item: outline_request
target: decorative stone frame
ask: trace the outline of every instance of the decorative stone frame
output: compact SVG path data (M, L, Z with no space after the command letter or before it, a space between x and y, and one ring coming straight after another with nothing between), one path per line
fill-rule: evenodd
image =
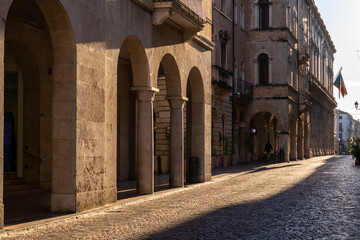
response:
M264 54L263 53L268 55L269 67L269 85L273 84L272 83L272 61L273 59L269 53L269 52L263 49L259 51L255 54L255 55L253 59L254 73L254 86L259 86L259 62L258 58L260 54Z
M255 18L252 27L254 29L259 29L259 0L254 0L253 3L254 7L253 7L255 15L254 13L254 16ZM269 29L271 29L273 25L272 22L272 16L273 0L269 0Z

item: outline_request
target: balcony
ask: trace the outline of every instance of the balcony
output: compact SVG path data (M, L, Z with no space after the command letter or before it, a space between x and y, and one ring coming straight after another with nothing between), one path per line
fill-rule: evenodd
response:
M220 98L223 99L227 98L232 88L232 82L233 76L231 72L229 72L222 68L216 65L212 65L212 84L216 87L215 92L220 95Z
M243 105L249 103L253 98L253 84L251 84L245 81L240 79L238 82L238 84L237 88L235 92L235 102Z
M302 114L309 111L310 110L312 105L311 100L311 95L310 91L306 90L305 92L301 94L300 103L300 109L299 109L301 114Z
M179 26L183 30L185 35L183 39L188 39L195 35L198 32L203 29L206 22L206 17L202 7L202 3L201 0L191 0L193 1L185 0L154 0L153 25L160 25L166 21L173 25Z
M310 58L310 48L308 43L304 42L304 40L302 40L300 41L299 54L299 61L300 65L307 64Z
M226 89L232 89L232 73L227 71L224 69L216 65L212 65L212 84L216 84L220 87Z

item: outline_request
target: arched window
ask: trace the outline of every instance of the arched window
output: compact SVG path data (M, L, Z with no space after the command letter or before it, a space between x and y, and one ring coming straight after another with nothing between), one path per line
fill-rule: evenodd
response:
M269 1L267 0L260 0L258 1L259 7L259 29L264 30L269 28Z
M267 54L263 53L258 56L259 68L259 85L261 86L265 86L269 85L269 58Z

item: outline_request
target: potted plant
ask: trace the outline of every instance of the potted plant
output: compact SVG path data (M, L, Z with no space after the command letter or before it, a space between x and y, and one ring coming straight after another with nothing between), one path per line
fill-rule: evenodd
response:
M355 160L355 165L360 165L360 138L358 139L352 144L350 148L350 152L352 156Z

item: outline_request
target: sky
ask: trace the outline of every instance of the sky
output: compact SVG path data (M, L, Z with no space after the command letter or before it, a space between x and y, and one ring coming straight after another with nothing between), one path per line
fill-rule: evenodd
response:
M348 94L345 98L339 98L339 93L337 88L334 88L334 96L338 104L337 110L338 109L345 111L353 115L354 119L360 119L360 111L355 109L354 104L357 100L360 104L360 32L358 27L358 23L360 4L360 0L315 0L316 4L337 51L334 56L334 74L335 76L342 66L342 74Z

